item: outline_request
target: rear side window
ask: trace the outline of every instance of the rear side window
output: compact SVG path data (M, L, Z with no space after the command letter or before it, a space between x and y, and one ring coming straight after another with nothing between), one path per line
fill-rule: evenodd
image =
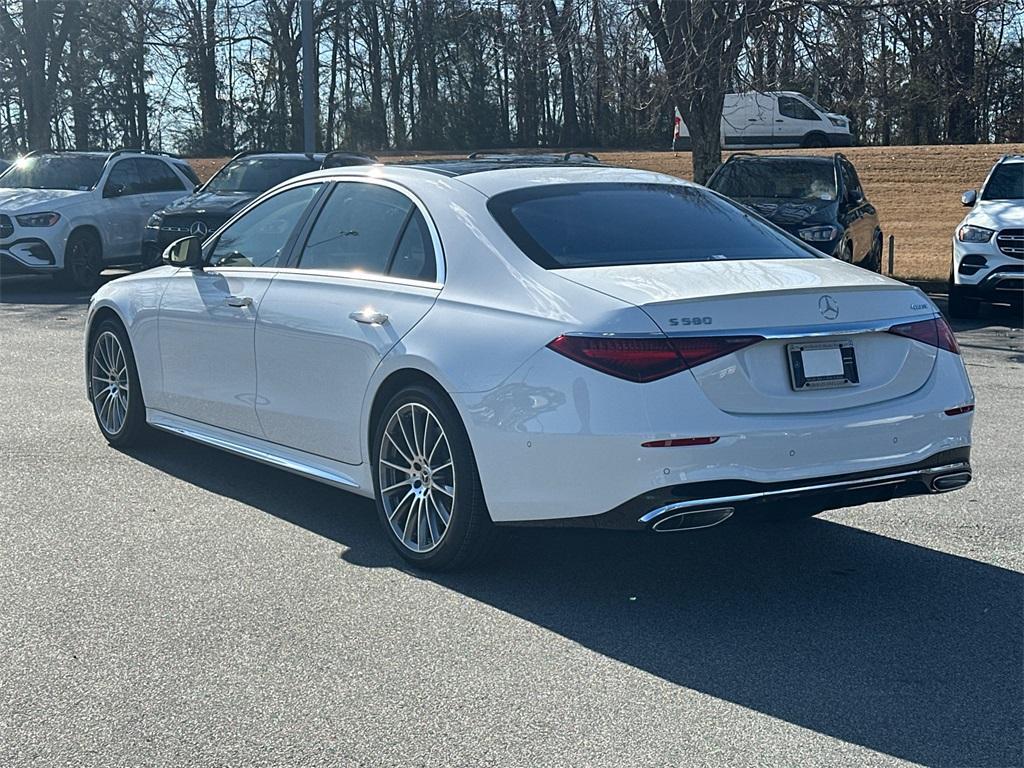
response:
M684 262L787 258L816 258L820 256L734 204L703 189L679 185L590 183L553 185L520 189L494 196L488 203L489 210L510 237L530 259L546 269Z
M142 186L142 191L149 193L172 191L183 191L185 187L183 183L166 163L160 160L139 158L135 161L138 165Z
M308 269L350 271L385 274L414 206L411 200L397 191L380 185L355 182L340 182L335 187L319 214L301 254L299 268Z

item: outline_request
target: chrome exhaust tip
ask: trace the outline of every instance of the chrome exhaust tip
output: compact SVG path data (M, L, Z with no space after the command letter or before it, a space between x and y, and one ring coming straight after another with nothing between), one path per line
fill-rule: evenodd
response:
M953 473L938 475L932 478L930 485L931 490L935 492L946 492L955 490L965 486L972 480L972 473L968 471L962 471Z
M660 518L653 524L651 530L662 533L713 527L723 522L734 514L734 507L721 507L717 508L683 511Z

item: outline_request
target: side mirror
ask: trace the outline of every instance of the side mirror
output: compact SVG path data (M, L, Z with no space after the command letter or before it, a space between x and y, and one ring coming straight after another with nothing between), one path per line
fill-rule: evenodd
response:
M193 268L202 266L202 240L197 236L189 236L175 241L168 246L163 253L162 260L164 264L180 268Z
M109 198L118 197L124 195L126 190L124 185L116 183L109 183L104 187L103 196L105 198Z
M966 207L973 207L977 200L977 192L974 190L968 190L963 193L961 197L962 205Z

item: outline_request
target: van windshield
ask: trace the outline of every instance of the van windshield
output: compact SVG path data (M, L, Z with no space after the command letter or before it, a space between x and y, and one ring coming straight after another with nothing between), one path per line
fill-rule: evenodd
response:
M729 260L813 258L821 256L733 203L698 187L669 184L624 183L578 183L528 187L496 195L488 203L488 209L519 248L536 263L547 269Z
M734 199L745 199L762 198L825 201L833 201L838 197L834 163L814 160L767 159L731 161L721 167L707 185L721 194Z

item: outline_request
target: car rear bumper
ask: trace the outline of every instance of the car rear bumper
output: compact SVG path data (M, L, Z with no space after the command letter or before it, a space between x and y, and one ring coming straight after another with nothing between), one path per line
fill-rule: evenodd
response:
M709 527L733 517L771 517L803 512L807 514L912 496L949 492L964 487L971 479L970 450L968 446L939 452L919 462L877 470L784 482L712 481L658 488L637 496L605 513L577 518L527 521L518 524L582 527L628 530L651 530L662 532Z

